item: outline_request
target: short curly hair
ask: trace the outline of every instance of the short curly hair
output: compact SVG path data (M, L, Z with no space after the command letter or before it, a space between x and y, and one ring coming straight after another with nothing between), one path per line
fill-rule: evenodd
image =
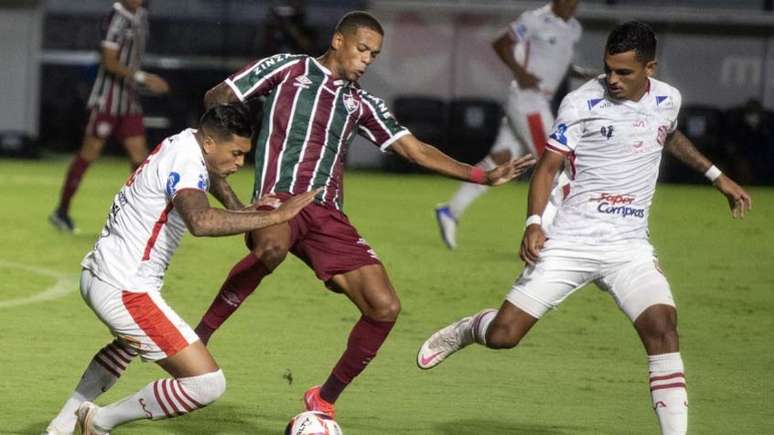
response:
M654 31L648 24L636 21L629 21L618 26L609 34L606 45L606 52L612 55L634 50L636 57L640 62L645 63L655 59L657 43Z
M382 26L378 19L368 12L362 11L353 11L344 15L340 20L336 26L335 31L339 33L355 33L359 27L365 27L374 31L384 36L384 31Z

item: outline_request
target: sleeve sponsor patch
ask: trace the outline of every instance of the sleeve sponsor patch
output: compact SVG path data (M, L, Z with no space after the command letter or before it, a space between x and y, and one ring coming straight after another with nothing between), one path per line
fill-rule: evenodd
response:
M173 198L176 191L176 187L179 182L181 178L180 174L177 172L171 172L167 180L166 187L166 193L169 198Z
M567 125L563 123L559 123L549 137L554 140L562 144L563 145L567 146L567 136L566 138Z
M208 190L208 178L203 174L199 174L199 177L197 185L199 189L206 191Z

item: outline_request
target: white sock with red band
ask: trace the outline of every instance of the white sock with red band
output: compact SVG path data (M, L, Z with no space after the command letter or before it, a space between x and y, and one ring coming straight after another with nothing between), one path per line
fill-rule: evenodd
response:
M155 420L169 418L183 415L205 406L217 400L225 391L226 384L222 369L217 371L198 376L175 379L161 379L150 383L133 395L99 409L95 414L94 423L100 430L108 431L120 424L140 419L151 419Z
M75 390L65 403L59 413L49 425L49 428L54 428L64 433L73 432L76 424L75 412L84 401L93 401L100 395L112 387L133 359L137 356L136 352L123 346L119 341L115 340L103 348L96 354L83 374Z
M648 356L649 364L649 380L653 407L657 415L661 429L662 435L682 435L687 432L688 410L688 402L683 362L679 352L665 354L653 355Z
M489 310L484 310L475 315L471 323L472 335L474 341L482 345L486 346L486 332L493 319L494 319L497 313L497 309L487 309Z

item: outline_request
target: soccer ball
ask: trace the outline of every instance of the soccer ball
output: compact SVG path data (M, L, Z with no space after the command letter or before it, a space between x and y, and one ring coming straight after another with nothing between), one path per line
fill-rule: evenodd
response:
M342 435L343 433L340 427L331 417L324 413L312 411L308 411L299 414L292 418L285 429L285 435Z

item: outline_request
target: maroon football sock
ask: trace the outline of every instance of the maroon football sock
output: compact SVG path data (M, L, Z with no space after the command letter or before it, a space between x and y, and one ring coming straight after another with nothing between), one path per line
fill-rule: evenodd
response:
M255 289L264 277L270 273L260 260L250 253L233 267L229 275L199 324L194 330L206 345L213 332L219 328L228 318Z
M75 156L68 169L62 189L58 211L60 214L67 215L69 212L70 203L78 188L82 178L90 163L78 154Z
M360 374L374 357L385 340L395 323L394 321L378 321L365 316L362 316L352 329L348 341L347 348L334 368L331 374L321 388L320 393L321 398L330 403L335 403L341 393L354 378Z

